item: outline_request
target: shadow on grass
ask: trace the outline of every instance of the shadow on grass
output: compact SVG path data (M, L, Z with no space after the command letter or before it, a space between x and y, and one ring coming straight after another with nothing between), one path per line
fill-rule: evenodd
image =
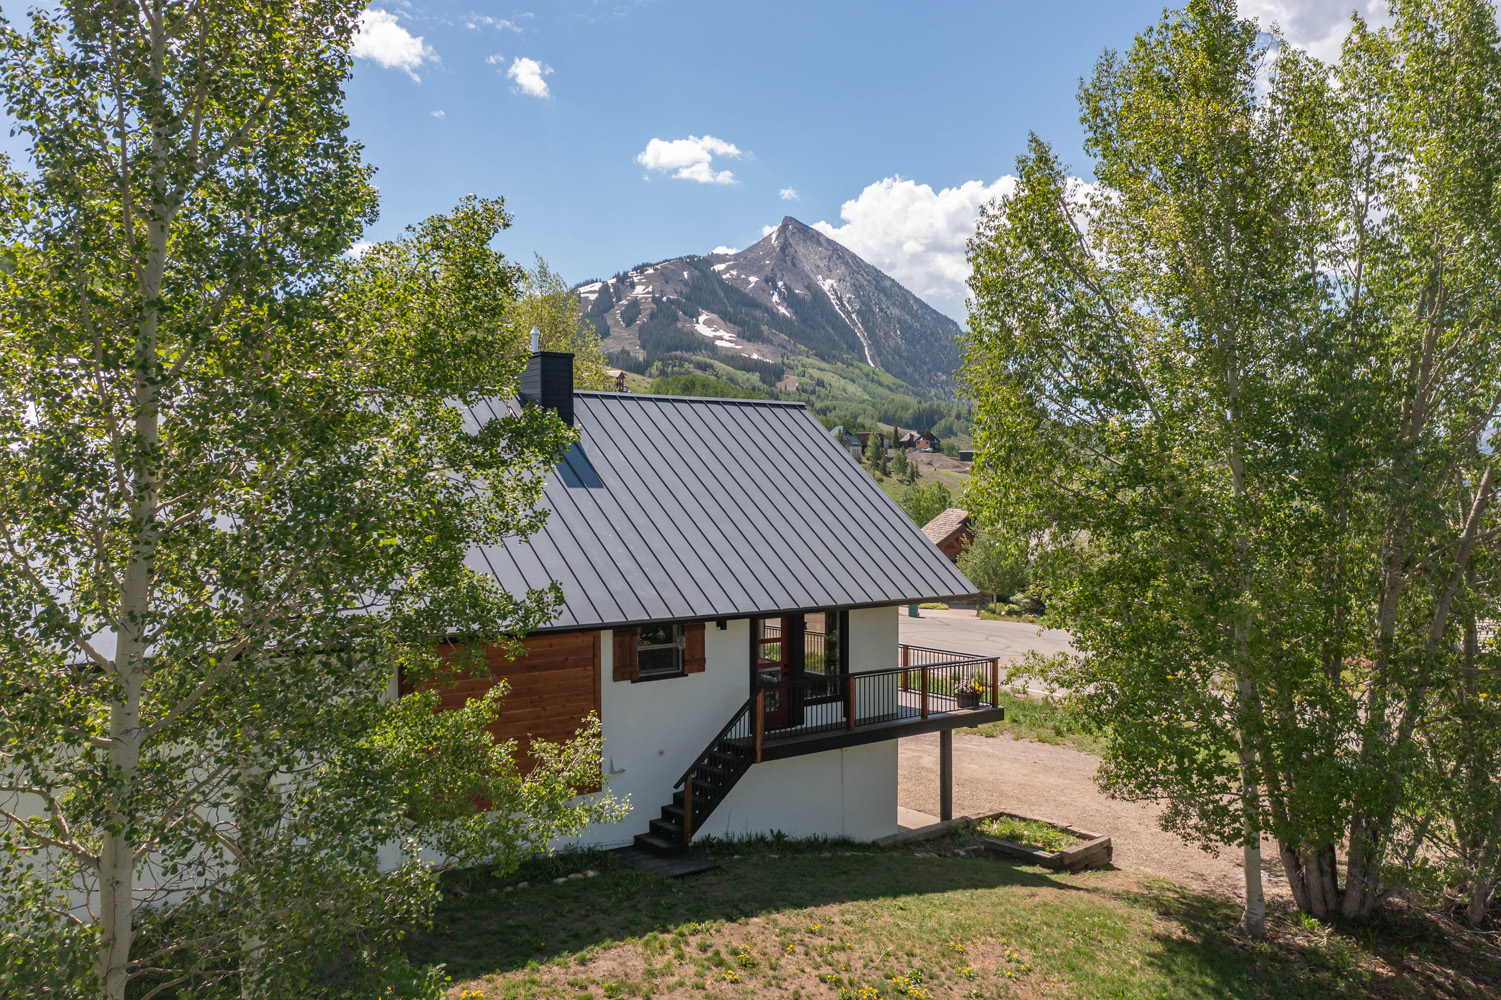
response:
M1155 934L1158 946L1146 958L1164 977L1174 982L1203 981L1215 996L1321 1000L1325 998L1450 998L1460 1000L1501 995L1501 973L1491 956L1481 953L1448 936L1420 915L1383 914L1369 924L1350 926L1304 924L1290 907L1274 908L1268 918L1266 939L1257 943L1240 939L1228 931L1239 917L1239 906L1220 899L1198 895L1168 882L1154 881L1146 891L1119 892L1120 897L1169 921L1168 928Z
M607 852L580 852L536 860L502 880L482 870L450 877L432 931L410 939L406 950L416 964L442 963L455 981L504 974L561 961L587 963L595 950L679 927L745 921L786 911L855 902L923 903L946 914L976 905L971 890L1016 890L979 905L1015 926L1018 911L1036 917L1036 942L1061 978L1072 979L1080 997L1120 1000L1271 1000L1434 997L1456 1000L1499 995L1495 954L1467 949L1420 917L1388 918L1360 928L1306 927L1287 911L1273 913L1267 941L1251 943L1228 934L1239 913L1237 905L1168 883L1098 873L1070 876L981 857L917 856L902 848L883 851L839 841L814 842L767 839L705 845L725 867L684 881L667 880L628 869ZM599 875L555 884L552 880L588 870ZM936 897L955 892L952 904ZM531 886L504 892L523 880Z
M846 857L834 843L745 854L738 860L716 849L723 868L678 882L629 869L607 852L577 852L529 863L522 871L501 881L482 871L462 873L447 886L449 895L436 914L433 931L411 938L406 951L418 963L444 963L455 980L505 973L689 923L744 920L784 910L848 902L1007 887L1098 893L1099 888L1068 882L1047 873L988 860L881 853L866 847ZM591 869L599 876L553 884L552 879ZM506 892L501 887L528 880L530 887Z

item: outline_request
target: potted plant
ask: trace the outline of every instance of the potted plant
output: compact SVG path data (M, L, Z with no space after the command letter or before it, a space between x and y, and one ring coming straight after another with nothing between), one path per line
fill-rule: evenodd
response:
M955 689L955 695L958 707L963 708L971 708L978 707L985 685L979 674L974 674L969 678L958 683Z

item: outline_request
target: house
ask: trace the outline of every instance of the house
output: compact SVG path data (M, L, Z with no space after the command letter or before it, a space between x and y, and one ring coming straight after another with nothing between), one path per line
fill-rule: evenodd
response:
M862 449L867 446L872 433L876 433L879 441L879 446L884 449L890 448L892 445L890 437L882 432L861 431L855 432L855 436L859 442Z
M901 646L897 610L910 603L971 595L976 589L928 540L801 403L572 391L571 355L536 351L521 384L525 403L555 408L581 435L545 484L546 525L526 541L476 549L468 561L511 593L559 584L563 610L550 625L524 638L526 654L511 662L497 650L488 654L491 678L510 681L493 731L501 738L565 738L589 712L599 713L603 734L603 776L611 792L631 797L626 820L586 831L582 843L676 852L697 837L772 832L874 839L897 831L897 738L936 731L951 754L951 730L1001 718L996 660ZM493 402L471 414L477 424L515 404ZM982 693L956 692L958 682L974 680Z
M930 431L925 431L915 436L912 446L917 452L936 452L941 450L941 439Z
M968 548L973 539L973 529L971 520L966 510L957 508L948 508L928 522L922 529L923 534L947 557L956 564L960 555Z
M857 461L861 459L864 447L864 442L859 435L847 431L843 425L838 425L830 431L831 436Z

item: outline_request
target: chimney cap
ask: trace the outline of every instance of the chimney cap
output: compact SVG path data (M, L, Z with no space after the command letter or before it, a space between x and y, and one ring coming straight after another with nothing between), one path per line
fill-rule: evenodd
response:
M540 350L540 334L538 328L534 326L530 332L530 351L537 354Z

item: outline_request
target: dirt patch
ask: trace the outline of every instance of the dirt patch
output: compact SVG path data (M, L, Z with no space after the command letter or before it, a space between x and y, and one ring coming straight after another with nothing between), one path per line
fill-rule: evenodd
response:
M1004 811L1093 830L1112 837L1115 867L1164 878L1190 889L1237 901L1242 898L1243 874L1238 851L1205 852L1159 827L1160 807L1153 803L1117 801L1106 797L1092 781L1100 759L1070 748L1000 736L989 738L958 732L954 741L954 815L961 816ZM938 738L937 734L901 739L899 751L899 805L933 815L939 812ZM1264 881L1268 898L1291 898L1274 858L1265 858Z

